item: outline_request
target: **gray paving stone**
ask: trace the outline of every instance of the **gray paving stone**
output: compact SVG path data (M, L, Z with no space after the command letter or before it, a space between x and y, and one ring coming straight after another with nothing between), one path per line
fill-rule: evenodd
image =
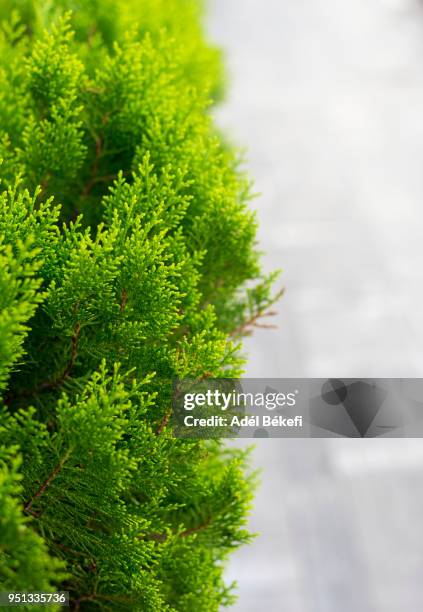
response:
M248 163L262 197L256 201L261 222L260 239L266 252L265 268L283 267L287 294L279 306L278 331L258 333L245 344L250 355L249 374L256 377L333 376L423 376L423 244L423 9L420 0L212 0L209 17L210 35L226 49L231 85L227 102L217 113L218 122L240 143L248 147ZM423 565L423 453L417 440L258 440L254 463L264 471L251 522L252 529L262 533L252 546L237 553L227 573L240 582L240 600L234 610L242 612L418 612L423 609L422 569Z

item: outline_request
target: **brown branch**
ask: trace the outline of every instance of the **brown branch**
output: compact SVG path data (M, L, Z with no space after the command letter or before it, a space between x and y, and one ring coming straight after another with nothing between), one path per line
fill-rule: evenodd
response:
M212 517L210 517L199 525L191 528L186 529L181 532L175 532L171 535L179 535L179 537L184 538L202 531L206 529L210 525L212 521ZM168 538L168 534L164 533L152 533L145 536L144 535L144 539L151 540L159 542L165 542Z
M147 540L151 541L164 542L168 539L168 535L164 533L163 534L159 533L151 533L146 535L141 538Z
M169 421L170 417L172 413L172 408L171 410L166 411L161 420L157 429L156 434L158 437L162 433ZM202 381L213 376L213 372L207 371L205 373L193 381L193 385L197 384ZM177 387L175 393L180 392Z
M93 45L93 40L95 35L97 31L97 27L98 26L94 25L92 26L91 26L88 32L87 39L87 43L89 48L91 49Z
M77 358L78 354L78 344L80 335L81 327L79 321L74 328L74 332L71 339L71 355L69 360L65 368L60 376L53 380L42 383L31 392L30 391L30 395L33 395L38 392L48 390L53 390L61 386L69 376L73 368Z
M128 597L116 595L110 595L93 594L89 595L82 596L74 600L75 610L80 610L80 603L86 601L106 601L124 603L134 603L134 600Z
M61 377L58 382L64 381L68 376L73 368L78 355L78 343L80 335L81 327L78 321L75 326L73 335L71 341L71 357Z
M103 88L96 87L90 86L88 86L82 89L83 93L91 93L96 95L100 95L104 93L106 90Z
M265 312L260 310L249 318L249 319L241 324L229 333L229 336L234 337L232 336L248 335L252 333L252 328L262 326L258 322L259 319L268 316L274 316L275 312Z
M50 172L47 172L43 179L41 180L40 185L40 189L38 193L37 198L40 200L44 195L47 189L52 176Z
M267 324L255 322L254 325L255 328L266 329L277 329L277 325L273 324ZM269 316L271 316L272 315L267 315ZM266 315L262 315L265 316L267 316Z
M89 178L83 188L81 195L81 199L87 198L95 184L99 182L106 182L119 177L116 174L98 177L100 161L103 151L104 142L102 137L95 134L93 134L95 141L95 154ZM109 120L109 113L105 113L101 119L102 126L105 126ZM95 93L101 93L101 91L91 90Z
M156 432L157 437L158 436L161 435L169 420L171 415L172 410L168 410L164 415L161 420L159 424L159 426Z
M202 531L209 527L213 521L213 516L210 516L198 525L184 530L181 532L173 532L172 535L178 535L183 538L184 538ZM168 533L151 533L144 535L142 539L152 540L160 542L165 542L168 538ZM229 504L227 504L217 512L217 516L221 516L225 513L228 508Z
M48 171L44 178L41 182L40 186L43 193L45 191L47 187L51 177L51 175Z
M95 185L99 183L105 183L110 182L119 178L120 174L116 173L113 174L112 174L101 176L93 177L89 183L90 183L89 190L90 192L94 185ZM127 176L130 173L126 171L121 173L123 176ZM89 194L83 192L83 197L87 197L85 196ZM84 192L86 188L85 186L84 190Z
M82 192L81 197L83 198L87 197L96 183L98 175L100 158L102 153L103 141L101 137L97 136L95 140L95 156L91 171L91 175L90 178L85 185Z
M274 316L278 313L273 310L267 310L260 309L255 313L246 321L241 324L229 333L228 335L232 337L237 336L247 335L251 334L254 328L272 329L277 327L276 325L270 324L259 323L259 319L266 317L270 317ZM283 288L277 294L272 301L272 303L276 302L283 295L285 291Z
M121 294L120 311L123 312L126 306L128 296L126 291L123 287Z
M61 386L69 376L74 366L78 353L78 345L81 328L79 321L74 328L74 332L71 339L71 356L62 373L55 379L43 382L31 389L23 391L15 396L8 396L4 399L4 403L8 405L12 404L16 400L28 398L33 396L40 392L53 390Z
M64 465L69 458L71 454L72 450L68 449L64 456L57 464L51 473L28 502L24 506L24 510L25 512L33 514L31 510L33 503L43 495L46 490L56 478L62 469Z
M80 551L76 551L58 542L53 542L53 546L55 546L67 553L71 555L77 556L81 556L85 558L87 556L86 553Z
M95 179L95 183L104 182L110 182L117 179L119 177L119 173L113 173L115 174L111 174L98 177ZM124 175L130 174L126 171L121 173L123 174Z
M188 529L187 529L179 534L180 536L184 538L194 534L202 531L208 527L211 523L212 520L210 516L204 523L203 523L195 527Z

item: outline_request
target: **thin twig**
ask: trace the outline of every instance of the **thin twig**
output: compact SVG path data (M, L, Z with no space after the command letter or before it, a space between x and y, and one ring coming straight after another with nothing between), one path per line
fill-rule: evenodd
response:
M28 513L32 513L31 510L33 503L43 495L46 490L56 478L62 469L64 465L69 458L71 454L72 450L68 449L64 456L57 464L51 473L28 502L24 505L24 511Z
M98 600L103 601L107 601L125 603L133 603L133 599L123 596L116 595L112 595L90 594L92 595L87 595L79 597L78 599L74 600L75 607L75 609L79 609L80 603L84 601L94 601Z
M102 153L103 141L101 137L97 136L95 140L95 155L90 178L85 185L81 194L82 198L87 197L92 189L96 183L99 169L99 164L100 158Z
M41 199L44 195L44 194L47 189L52 176L50 172L47 172L40 184L40 190L38 194L38 199Z
M172 535L177 535L182 538L185 538L191 535L195 534L204 530L210 525L212 521L212 517L210 517L204 521L204 522L197 526L190 528L178 533L176 532ZM143 537L148 540L153 540L159 542L165 542L168 538L168 534L164 533L152 533Z
M76 551L58 542L54 542L53 545L57 547L67 553L72 555L86 557L86 553L80 551Z
M55 379L43 382L31 389L22 391L15 396L8 396L3 400L6 405L11 405L14 401L34 396L38 393L55 389L61 386L68 378L75 364L78 354L78 345L81 328L79 321L74 328L74 332L71 339L71 356L62 373Z
M158 436L161 435L169 420L171 415L171 410L168 410L164 415L159 424L159 426L156 432L157 437Z
M169 421L170 417L172 413L172 409L168 409L163 416L159 424L156 434L158 437L162 433ZM213 372L207 371L205 373L193 381L193 385L197 384L202 381L213 376ZM178 388L176 388L175 393L178 393Z
M188 529L185 530L178 535L181 535L179 536L184 538L204 530L205 529L211 524L211 517L210 517L203 523L195 527Z
M120 311L123 312L126 306L128 296L126 291L125 288L123 288L121 294Z
M51 381L46 381L40 385L30 392L30 395L33 395L38 392L48 390L52 390L57 388L61 386L69 376L73 368L77 358L78 354L78 343L80 335L81 327L79 321L75 326L73 334L71 340L71 355L69 360L65 368L60 376L55 379Z
M93 45L93 40L95 35L97 31L97 27L98 26L94 25L88 30L87 41L88 47L91 49Z
M259 319L266 317L270 317L274 316L278 313L273 310L265 310L261 309L255 313L246 321L241 324L229 333L231 337L243 335L248 335L252 333L252 328L262 328L267 329L276 328L276 325L269 324L259 323ZM283 295L285 290L281 289L277 294L272 301L272 303L276 302Z

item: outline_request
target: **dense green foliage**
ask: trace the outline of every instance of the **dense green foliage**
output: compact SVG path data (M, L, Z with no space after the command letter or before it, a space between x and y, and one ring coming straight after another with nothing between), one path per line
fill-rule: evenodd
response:
M234 548L250 539L244 523L251 496L251 481L246 474L244 453L211 442L175 440L169 425L172 379L238 376L242 370L239 339L269 306L271 279L261 277L255 243L256 222L249 208L249 183L239 170L239 159L214 128L208 109L220 94L222 82L219 53L203 39L198 3L188 0L3 0L0 9L0 302L0 590L69 590L72 609L209 612L231 603L233 595L222 579L225 559Z

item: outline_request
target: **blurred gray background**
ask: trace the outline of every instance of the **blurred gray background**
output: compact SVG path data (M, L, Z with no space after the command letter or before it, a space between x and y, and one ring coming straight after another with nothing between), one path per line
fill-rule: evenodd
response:
M226 49L230 86L226 103L217 111L218 123L248 151L248 165L261 197L256 202L266 269L284 268L281 280L288 291L279 306L278 330L257 333L246 344L249 355L248 375L259 377L418 377L423 375L423 226L423 1L409 0L210 0L208 23L211 38ZM253 545L236 553L227 576L239 582L238 612L420 612L423 608L423 448L421 440L272 440L258 440L253 463L264 470L251 521L251 530L262 533Z

